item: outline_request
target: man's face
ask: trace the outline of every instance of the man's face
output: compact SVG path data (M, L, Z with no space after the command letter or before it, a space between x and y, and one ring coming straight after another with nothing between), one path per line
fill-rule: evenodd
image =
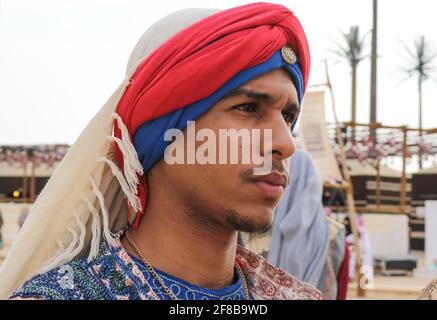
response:
M216 134L216 154L217 160L215 164L168 164L163 158L149 173L149 182L157 179L166 187L173 198L168 201L177 201L195 221L207 226L228 230L235 230L247 232L261 232L271 227L274 211L288 182L288 160L295 151L295 144L291 134L291 125L297 117L299 106L296 90L289 74L284 69L278 69L257 77L230 93L213 106L210 110L195 122L195 131L210 129ZM251 157L250 163L243 163L241 153L243 149L242 139L238 139L237 150L230 150L230 144L228 140L228 154L233 151L239 151L238 164L219 164L220 140L219 129L248 129L250 133L255 129L261 130L261 140L250 140L251 151L257 145L261 157L271 156L272 167L271 174L255 175L253 168L263 166L255 163ZM264 129L271 129L271 144L265 143ZM195 145L199 147L205 141L198 141ZM187 140L185 140L185 150L187 151ZM186 129L184 134L187 139Z

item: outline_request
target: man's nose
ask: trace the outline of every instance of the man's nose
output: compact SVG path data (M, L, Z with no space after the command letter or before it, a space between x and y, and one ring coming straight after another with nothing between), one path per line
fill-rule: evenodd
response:
M294 153L296 149L295 141L291 133L291 130L283 118L281 114L280 116L276 117L272 126L272 141L271 150L273 159L280 160L284 160L290 158Z

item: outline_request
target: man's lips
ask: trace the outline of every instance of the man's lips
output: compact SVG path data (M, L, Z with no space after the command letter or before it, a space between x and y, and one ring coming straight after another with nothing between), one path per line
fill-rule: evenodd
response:
M286 174L282 174L277 171L275 171L267 175L259 176L252 176L250 179L254 184L256 186L262 191L263 191L266 196L272 198L279 198L284 191L288 183L288 179Z

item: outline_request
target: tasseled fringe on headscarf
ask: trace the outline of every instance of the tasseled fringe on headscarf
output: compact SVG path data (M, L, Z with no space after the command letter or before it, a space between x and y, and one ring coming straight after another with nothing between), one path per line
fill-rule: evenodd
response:
M89 254L86 262L90 262L97 254L98 253L101 236L101 229L100 218L99 214L89 199L83 197L83 201L87 204L88 208L92 214L92 223L91 227L92 237Z
M109 225L109 214L105 204L104 197L100 190L97 187L94 180L90 176L90 181L92 188L93 193L96 195L99 201L101 211L103 218L103 234L105 239L111 246L115 247L116 245L113 235L110 230Z
M128 130L121 118L117 113L112 113L112 119L116 120L117 124L121 131L121 135L123 144L127 151L127 154L123 153L124 162L126 159L126 154L129 161L130 169L135 173L143 174L143 168L140 162L139 163L138 155L133 144L132 144Z
M79 216L76 210L74 213L75 218L80 230L78 246L74 248L75 249L71 252L70 257L67 258L67 260L71 258L72 259L77 255L78 255L83 248L85 240L86 231L86 227L83 221Z
M74 228L69 226L67 229L72 234L72 239L68 246L65 248L62 241L58 240L58 244L60 248L55 256L40 268L36 273L39 274L44 273L50 270L71 260L83 249L86 232L86 228L84 223L77 213L77 210L74 214L75 220L80 231L79 236Z
M113 174L117 179L126 197L128 202L133 209L137 212L141 210L141 204L140 200L136 195L136 186L134 190L131 185L127 181L123 174L123 173L113 161L109 159L104 157L100 157L97 162L105 162L110 168Z
M142 210L140 200L137 196L137 189L139 182L138 175L143 175L143 169L141 163L139 162L137 153L131 141L127 128L120 117L117 113L112 113L112 119L116 120L121 132L121 139L108 135L107 140L111 142L116 143L123 156L123 173L120 169L112 160L105 157L98 157L97 163L106 163L110 168L112 173L117 179L130 207L136 213ZM85 205L91 214L91 230L92 234L90 247L87 259L88 263L98 255L102 232L105 239L111 246L116 246L115 240L109 226L109 213L105 203L104 195L99 189L92 176L89 179L91 191L97 199L100 207L101 215L88 197L82 197L82 201L79 205ZM71 236L66 247L59 238L57 242L59 248L55 255L45 262L41 268L35 274L43 273L67 263L72 260L83 250L85 243L86 230L85 221L88 217L80 217L76 210L74 213L75 220L72 225L66 228L70 232ZM131 82L127 81L123 84L127 86ZM100 223L102 217L103 224Z
M136 193L137 187L139 183L138 177L136 171L132 168L131 163L127 161L123 161L124 176L126 177L125 181L127 182L131 191L132 192ZM130 158L128 150L121 139L115 137L109 136L107 138L108 141L115 142L119 148L123 155L123 159L125 154L129 156ZM136 160L134 159L133 163Z

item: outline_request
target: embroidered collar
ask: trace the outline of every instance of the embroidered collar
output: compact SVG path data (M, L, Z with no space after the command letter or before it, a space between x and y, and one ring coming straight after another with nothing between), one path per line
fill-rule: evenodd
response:
M238 272L235 272L236 280L233 284L217 290L212 290L204 288L191 284L186 281L175 277L155 268L155 270L161 278L166 286L181 300L244 300L244 294L243 279L241 279ZM148 282L152 282L155 292L158 291L161 299L170 299L162 290L160 290L159 286L150 274L143 262L136 257L131 256L134 262L138 265L140 269L145 275Z
M264 258L238 245L236 256L237 262L241 268L248 284L248 288L252 299L259 300L318 300L323 299L321 292L312 286L308 284L301 282L282 270L273 266ZM139 296L144 299L151 299L162 300L163 294L159 289L141 268L142 264L134 260L123 247L120 240L124 230L118 232L115 236L116 247L112 247L108 245L110 252L118 257L122 262L120 265L126 273L132 273L133 277L132 281L138 289L143 288Z

